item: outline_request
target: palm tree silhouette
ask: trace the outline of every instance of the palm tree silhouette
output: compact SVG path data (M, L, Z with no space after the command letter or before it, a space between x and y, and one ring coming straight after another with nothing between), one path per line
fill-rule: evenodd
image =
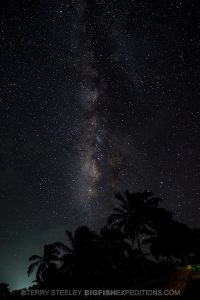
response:
M112 288L122 286L125 284L128 274L129 256L131 252L132 248L130 243L128 243L126 235L118 228L104 226L100 231L100 238L99 246L97 252L99 264L97 265L99 273L99 280L104 285L101 287L107 287Z
M98 262L97 257L99 252L98 251L99 246L100 238L95 232L90 230L87 226L83 226L76 229L74 233L70 231L66 230L67 238L69 243L66 245L60 242L55 242L53 245L59 249L64 252L60 259L62 263L60 269L70 281L69 277L71 277L71 280L77 284L83 284L84 282L88 282L94 280L98 270L97 264Z
M114 196L121 202L119 207L113 209L114 213L108 218L108 224L112 226L117 226L123 229L123 230L131 239L133 243L136 238L138 248L142 254L143 253L142 249L139 234L154 234L153 225L153 219L152 217L155 213L155 209L159 208L158 207L158 203L162 201L159 197L155 197L150 191L146 191L142 193L129 193L127 190L124 195L118 193Z
M113 209L114 213L108 218L108 223L109 225L121 228L130 238L133 244L136 240L137 245L142 257L143 262L142 266L144 272L144 266L145 256L142 248L140 239L140 235L151 235L155 233L154 228L153 230L154 217L158 208L159 203L162 201L159 197L155 197L154 194L149 191L140 192L136 193L131 193L127 190L123 195L118 192L115 196L120 202L120 206Z
M123 260L124 260L127 254L130 249L130 244L127 243L125 234L117 228L113 228L106 226L105 226L100 230L101 242L102 253L108 263L109 260L109 263L112 269L117 269L122 261Z
M36 282L40 283L44 282L45 278L46 271L54 264L54 262L59 260L58 255L59 252L53 244L49 244L44 246L43 256L36 255L32 255L29 259L29 261L33 261L28 268L28 277L37 267L36 276Z
M169 269L165 262L163 263L163 257L167 262L171 257L174 262L180 263L181 258L183 263L187 264L187 257L190 260L192 254L199 255L199 231L190 229L185 225L174 220L171 213L158 205L162 200L149 191L145 191L141 193L131 193L127 191L123 194L119 193L115 195L120 202L118 207L114 208L106 226L100 229L100 233L97 233L86 226L79 227L73 232L67 230L67 243L65 244L58 242L44 246L44 251L42 256L34 255L29 258L31 263L28 269L28 276L35 270L36 272L36 282L43 288L99 288L111 288L132 286L133 283L140 283L145 277L154 275ZM143 251L141 235L144 243L148 244L152 255L157 259L161 258L162 261L154 262L147 258ZM59 261L59 267L55 262Z

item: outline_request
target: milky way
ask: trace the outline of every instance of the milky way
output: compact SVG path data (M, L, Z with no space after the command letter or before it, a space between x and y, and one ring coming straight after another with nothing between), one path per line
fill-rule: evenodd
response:
M77 29L74 33L73 40L76 40L81 49L78 49L78 53L79 61L77 66L77 70L79 74L79 80L76 87L77 93L76 100L79 105L79 109L81 112L81 118L82 122L79 126L79 140L77 146L76 145L78 154L77 158L76 167L79 171L79 177L77 189L79 192L81 204L87 210L90 208L92 199L97 196L99 183L101 178L101 171L100 162L103 156L101 146L104 125L102 119L99 114L98 107L102 107L102 96L103 90L102 81L97 70L94 66L94 50L92 46L90 36L89 36L86 24L86 6L82 3L77 2L75 6L78 22L76 23ZM80 40L84 42L81 44Z
M96 4L88 2L77 2L75 7L78 21L76 24L77 31L75 31L73 39L80 47L77 54L79 58L77 67L80 75L80 79L77 83L77 98L80 106L82 123L79 129L81 133L79 141L77 145L78 152L77 163L79 170L78 188L80 196L80 200L83 206L89 213L95 215L95 208L92 204L96 198L97 209L102 208L106 211L106 201L112 202L112 195L120 189L126 189L136 182L145 180L144 170L144 160L140 155L134 143L134 140L129 132L124 131L123 126L119 124L119 129L116 125L111 130L110 125L113 120L113 104L115 101L115 97L107 92L108 86L106 79L105 71L100 64L102 53L98 58L98 44L95 40L95 36L101 33L101 29L96 24L91 24L91 19L99 18L104 27L109 21L109 16L105 16L103 11L102 16L94 15L93 10L96 8L102 9L100 4ZM118 36L117 23L113 22L110 30L114 33L108 37L113 43L114 56L117 61L120 54L116 45ZM131 108L132 99L127 103L130 107L124 110ZM120 37L121 41L126 42L126 37ZM125 118L123 110L121 118ZM108 196L109 194L110 200L105 200ZM110 61L111 65L117 62ZM119 93L117 88L115 93ZM133 113L132 108L129 113ZM120 122L127 121L122 119ZM131 177L127 179L127 175ZM90 209L92 205L92 212Z
M109 99L106 93L106 84L103 74L99 70L96 64L97 57L95 51L95 46L93 42L93 34L87 18L87 7L86 2L77 2L76 7L78 22L77 32L74 33L73 39L77 39L77 43L81 48L78 52L79 59L78 70L81 79L77 83L77 98L82 114L81 118L82 122L79 127L80 133L80 139L77 145L78 152L77 163L77 167L79 167L79 185L77 188L81 197L80 201L82 202L83 207L91 213L90 208L96 198L100 200L100 196L104 197L103 189L106 189L105 182L103 184L102 180L105 175L105 169L106 167L109 174L109 168L113 169L112 163L109 163L109 156L113 154L112 150L106 149L108 140L108 130L107 126L108 120L108 108ZM112 173L107 184L110 188L112 184ZM96 204L98 207L104 207L104 203L102 201ZM82 45L80 42L82 40Z

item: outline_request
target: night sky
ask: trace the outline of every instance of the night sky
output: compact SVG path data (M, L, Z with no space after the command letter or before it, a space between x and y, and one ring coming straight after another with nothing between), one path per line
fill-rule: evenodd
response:
M88 224L95 228L103 225L115 204L114 192L129 189L132 193L149 189L164 199L163 206L172 211L176 219L193 227L200 226L199 178L200 172L200 146L199 131L200 109L199 105L200 47L200 12L198 1L188 0L125 0L0 0L1 72L0 97L0 264L0 282L6 281L14 288L20 288L31 282L27 276L28 256L42 253L43 244L65 239L65 229L73 230L78 225Z

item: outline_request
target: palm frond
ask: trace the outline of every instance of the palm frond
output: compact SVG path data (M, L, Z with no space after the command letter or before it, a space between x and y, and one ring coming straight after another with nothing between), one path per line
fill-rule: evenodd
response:
M40 282L43 280L43 274L46 268L44 263L42 264L40 264L37 271L36 275L36 279L39 283Z
M53 245L57 248L65 252L69 252L68 251L69 248L67 246L60 242L54 242Z
M28 271L27 272L29 277L30 275L39 264L41 262L38 261L33 263L28 267Z
M142 224L142 226L140 228L140 233L150 235L155 235L156 232L151 227L146 224Z
M112 210L122 215L126 215L125 214L124 210L123 210L119 208L115 208Z
M74 245L74 238L72 232L68 230L66 230L66 233L69 240L72 246Z
M41 260L43 258L41 256L37 255L32 255L29 259L29 261L37 260Z
M115 193L115 198L119 200L125 204L127 204L127 200L125 199L121 193Z
M122 209L126 211L128 210L128 205L126 204L121 203L119 204Z
M108 219L108 225L114 225L112 224L116 223L122 219L124 217L120 214L115 213L111 215L110 215Z

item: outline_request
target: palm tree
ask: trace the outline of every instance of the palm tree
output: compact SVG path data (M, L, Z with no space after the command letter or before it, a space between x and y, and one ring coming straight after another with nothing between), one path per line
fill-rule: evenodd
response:
M129 256L131 252L131 245L126 239L126 235L118 228L104 226L100 231L100 239L99 246L97 251L99 264L98 263L99 278L99 282L103 283L102 287L107 287L112 288L122 286L126 282L128 273L127 274L129 263Z
M62 263L60 269L67 277L69 281L71 280L77 283L83 284L83 282L87 282L91 281L95 279L95 275L97 271L97 265L98 261L97 258L98 252L98 248L100 237L93 231L91 231L87 226L83 226L76 229L74 233L70 231L66 231L68 242L68 244L66 245L60 242L52 244L63 252L63 254L60 259Z
M98 240L99 242L99 237L95 232L90 230L87 226L81 226L76 229L74 233L68 230L66 230L67 238L69 245L67 243L66 245L60 242L56 242L51 245L54 245L52 246L61 250L65 253L75 256L77 256L81 255L85 252L91 251L90 250L92 246L93 249L95 242L96 244Z
M133 244L136 240L138 248L143 258L143 263L144 261L144 254L142 248L140 239L140 235L144 235L154 234L153 225L155 215L158 208L159 203L162 201L159 197L155 197L154 194L149 191L145 191L141 193L140 192L136 193L129 193L127 190L124 195L118 193L114 196L120 201L119 207L113 209L114 213L108 218L108 224L112 226L116 226L120 228L128 235ZM142 268L144 269L144 263Z
M53 244L48 244L50 245L45 245L44 248L43 256L36 255L32 255L28 260L32 262L28 268L28 277L37 267L36 276L36 280L39 284L40 283L44 282L45 278L46 271L54 264L54 262L59 260L58 255L58 251L54 246Z
M112 269L117 269L121 262L127 258L127 254L130 250L130 246L125 239L126 237L124 233L118 229L105 226L100 230L101 241L100 245L102 250L102 253L105 258L107 258L106 261L110 260L109 261L109 263Z

